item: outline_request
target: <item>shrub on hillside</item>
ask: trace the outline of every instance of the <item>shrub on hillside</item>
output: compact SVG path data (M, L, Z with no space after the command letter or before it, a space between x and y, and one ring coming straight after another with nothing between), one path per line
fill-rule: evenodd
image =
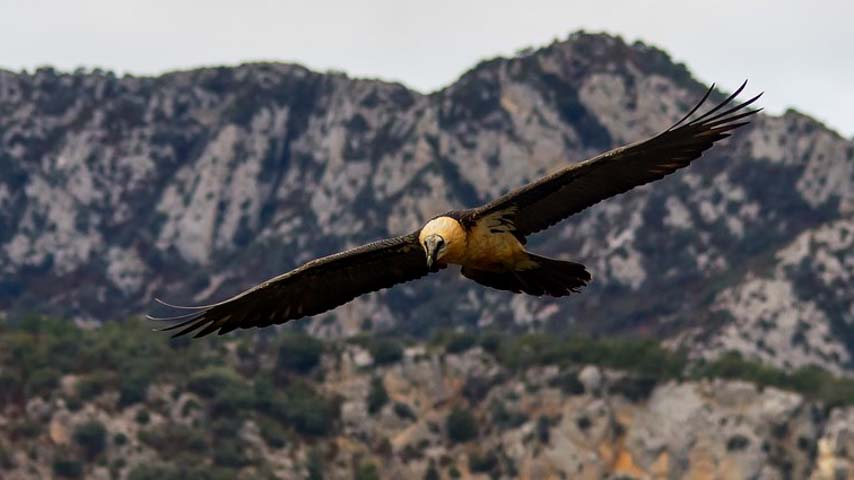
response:
M82 401L88 401L101 394L108 388L111 382L111 376L108 372L102 371L96 371L79 379L74 386L76 396Z
M307 373L320 363L323 350L323 343L319 340L306 334L300 333L296 334L286 334L280 342L277 359L277 368L298 373Z
M464 332L460 332L449 330L439 330L434 333L430 342L444 349L446 353L454 354L463 352L475 346L478 342L478 337L472 333Z
M448 437L451 441L457 443L469 441L477 437L478 433L477 424L475 418L470 410L458 407L455 407L446 418L446 429Z
M643 376L626 376L614 382L609 389L610 393L621 395L633 402L639 402L647 399L651 394L658 383L655 377Z
M73 437L76 442L83 450L86 457L90 461L102 452L106 446L107 431L103 424L98 421L90 421L85 423L78 425L74 431Z
M585 392L584 384L580 380L577 371L573 370L572 370L562 372L550 381L549 385L560 389L564 393L568 395L579 395Z
M378 339L370 344L370 352L376 365L384 365L394 363L400 361L403 356L403 348L401 344L394 340L385 338L383 339Z
M389 397L385 388L381 377L372 377L371 384L367 399L367 407L368 413L373 414L379 412L382 407L389 401Z
M525 423L528 419L528 417L522 413L514 410L509 410L500 400L495 400L491 403L490 408L492 422L497 428L503 430L516 428Z
M81 478L83 474L83 464L78 460L66 458L57 458L52 465L52 469L56 477L63 478L74 479Z
M267 381L262 379L256 382L254 391L256 408L261 412L278 421L283 425L294 429L299 433L318 436L331 434L339 417L339 406L336 400L327 398L313 389L309 384L301 381L294 381L284 389L276 389Z
M121 375L119 382L119 406L126 407L138 403L144 400L146 395L150 379L145 376L138 374Z
M484 453L476 452L469 454L469 467L472 472L477 473L497 473L499 466L499 460L494 450L490 450Z
M203 431L183 425L177 424L167 424L158 428L140 431L138 435L140 441L145 444L156 450L162 455L169 458L182 453L202 454L207 451L208 445L206 437Z
M210 414L216 417L230 417L237 418L243 413L251 413L255 405L255 396L253 391L243 384L234 382L226 384L216 392L210 404Z
M257 420L257 422L261 437L270 448L278 449L284 447L287 443L287 435L285 431L279 423L267 417L262 417Z
M476 345L477 340L474 335L467 333L455 333L448 338L445 348L446 352L453 354L465 352Z
M219 466L235 469L239 469L249 464L250 462L244 451L244 446L235 438L218 438L214 440L213 449L213 459L215 464Z
M361 464L357 469L354 476L355 480L379 480L380 478L379 472L375 464L367 462Z
M410 406L405 403L400 402L396 402L393 407L394 413L400 418L404 420L410 420L412 421L417 420L417 415Z
M58 369L50 367L45 367L39 369L34 372L27 382L27 395L29 396L50 394L56 389L59 384L61 373Z
M233 369L226 367L209 367L193 373L190 378L188 385L189 390L203 397L212 398L216 396L220 391L227 389L244 388L242 378Z
M4 470L11 469L15 467L15 463L13 457L12 452L6 448L0 445L0 470Z

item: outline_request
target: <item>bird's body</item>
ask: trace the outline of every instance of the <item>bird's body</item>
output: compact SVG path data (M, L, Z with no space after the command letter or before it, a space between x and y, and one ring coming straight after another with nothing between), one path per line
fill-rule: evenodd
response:
M528 295L561 297L578 292L592 277L582 264L539 256L526 250L525 243L527 237L605 199L658 179L688 165L716 142L747 122L743 120L759 110L743 110L760 96L734 106L729 103L744 89L744 85L720 104L694 119L687 122L711 94L712 88L693 109L671 128L649 139L609 151L590 159L572 164L477 208L449 212L431 219L415 232L383 240L311 261L220 303L195 307L167 306L188 311L185 315L154 319L177 322L163 330L178 329L177 336L193 332L200 336L216 331L222 334L238 328L263 327L321 313L343 304L363 294L420 278L451 265L459 265L462 276L489 287Z
M430 220L422 227L419 234L419 242L423 244L425 239L431 235L440 235L448 245L440 263L446 265L450 264L490 271L504 271L522 268L528 260L524 246L509 230L486 219L471 225L465 225L460 222L463 218L458 212L450 212Z

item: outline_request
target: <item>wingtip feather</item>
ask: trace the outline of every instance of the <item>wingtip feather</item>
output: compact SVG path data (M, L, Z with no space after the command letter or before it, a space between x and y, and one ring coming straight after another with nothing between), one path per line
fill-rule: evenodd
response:
M154 301L162 305L172 308L184 310L202 310L210 307L210 305L198 306L185 306L170 304L159 298L155 297Z

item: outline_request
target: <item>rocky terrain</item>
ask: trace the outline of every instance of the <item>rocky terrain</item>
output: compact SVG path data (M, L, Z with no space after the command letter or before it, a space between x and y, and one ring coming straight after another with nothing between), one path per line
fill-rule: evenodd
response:
M313 72L294 64L257 64L176 72L157 77L118 77L103 71L0 73L0 308L13 316L36 312L90 321L112 321L149 310L155 293L180 304L221 299L319 255L416 228L425 218L454 207L475 205L563 165L663 130L698 100L705 87L659 49L604 35L578 33L542 49L482 62L444 90L425 95L391 83ZM533 239L532 249L586 263L594 274L594 284L579 296L562 300L527 298L481 288L448 271L421 283L374 294L311 321L311 331L324 336L349 335L365 329L395 329L422 336L436 327L501 325L521 329L652 335L709 357L731 348L786 368L815 364L850 375L854 350L854 291L851 287L854 198L854 144L808 117L791 110L781 117L764 116L683 172L595 207Z
M0 451L0 477L5 479L66 478L150 480L258 478L375 479L521 478L525 479L680 478L842 479L854 477L854 383L806 371L794 376L735 360L708 365L705 373L683 369L684 360L648 342L575 340L565 344L547 336L443 334L428 342L402 342L396 339L366 336L323 342L299 333L282 334L273 340L244 335L192 343L181 341L170 344L150 334L140 321L83 331L62 321L30 320L21 327L0 326Z
M158 77L118 77L107 71L0 73L0 478L222 479L227 478L832 478L854 478L854 144L804 114L763 115L684 171L596 206L530 240L531 250L588 264L595 280L582 294L561 300L517 296L480 287L450 271L357 300L330 313L284 327L200 342L168 342L131 318L153 308L154 295L179 303L202 303L224 298L314 257L415 228L425 219L455 207L474 206L563 165L664 130L699 99L707 87L656 47L580 32L550 46L480 63L444 90L422 95L397 84L311 71L293 64L252 64L169 73Z

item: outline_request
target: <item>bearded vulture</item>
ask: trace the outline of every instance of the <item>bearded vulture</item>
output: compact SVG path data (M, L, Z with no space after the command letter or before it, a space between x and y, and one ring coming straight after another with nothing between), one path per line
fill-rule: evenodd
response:
M431 219L415 232L379 241L311 261L219 303L203 306L182 307L157 301L171 308L185 310L186 314L163 318L147 316L153 320L176 322L160 330L177 330L175 337L196 331L195 338L215 332L223 334L238 328L263 327L322 313L346 303L364 294L418 279L452 264L461 266L462 276L489 287L528 295L561 297L577 292L591 280L591 274L579 263L548 258L528 252L524 247L527 236L540 231L603 200L656 180L688 165L716 142L729 136L732 131L748 123L746 119L762 109L747 109L762 93L742 103L733 102L746 86L746 82L720 104L691 120L713 91L714 84L692 110L670 128L651 138L606 152L587 160L572 164L477 208L449 212Z

